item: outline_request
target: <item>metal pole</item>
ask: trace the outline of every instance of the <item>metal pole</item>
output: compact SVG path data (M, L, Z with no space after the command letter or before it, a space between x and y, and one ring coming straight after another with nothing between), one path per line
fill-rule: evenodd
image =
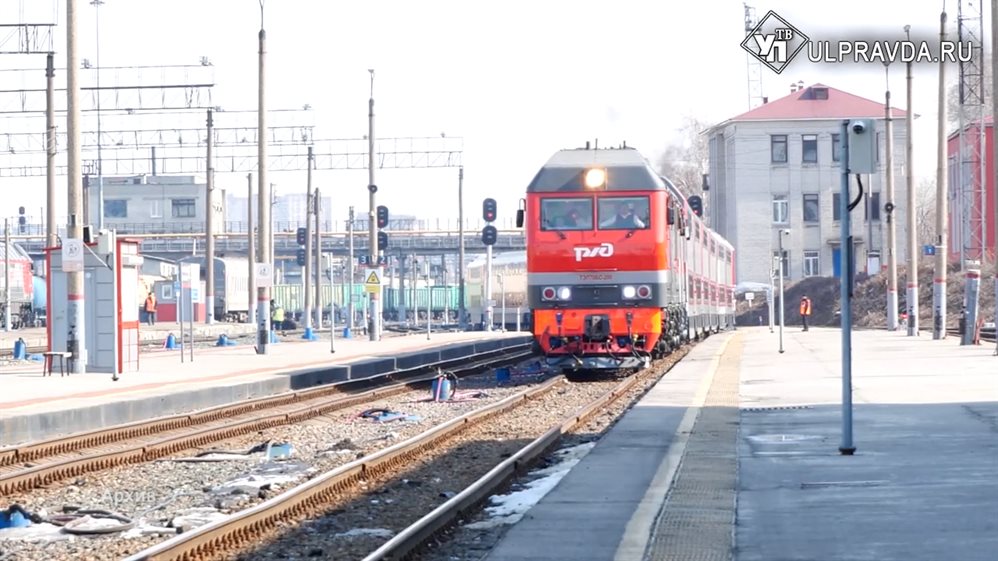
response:
M262 261L269 259L271 252L271 206L270 185L267 181L267 154L265 88L265 31L263 27L263 1L261 0L261 27L259 35L258 134L258 186L259 254ZM269 263L270 279L259 279L262 286L258 287L257 306L258 340L256 350L257 354L267 354L271 334L270 299L270 286L273 276L273 263Z
M371 77L371 94L369 100L369 132L368 136L369 144L368 166L369 170L369 221L368 226L370 266L378 271L381 278L381 271L377 239L376 200L375 196L377 189L375 184L374 137L374 104L373 91L374 69L369 69ZM369 341L380 341L380 323L381 319L379 311L380 291L370 292L370 305L369 320L371 327L369 333Z
M10 332L11 328L11 308L10 285L10 254L11 250L9 226L9 219L4 218L4 223L4 314L4 331Z
M256 299L257 297L255 285L255 264L257 260L255 251L253 219L253 174L248 172L247 177L248 185L247 208L247 243L248 279L248 308L247 323L254 323L256 320Z
M885 111L886 115L885 134L886 199L885 210L887 226L887 256L888 276L887 299L887 330L894 331L898 329L897 261L896 256L896 224L893 218L894 202L895 193L893 172L894 160L893 126L892 122L889 81L889 67L885 65L885 76L889 82L885 95Z
M103 2L102 0L92 0L90 3L95 6L96 34L96 106L97 128L97 150L98 160L97 164L98 178L97 216L98 220L97 228L98 232L104 229L104 220L105 216L104 203L104 188L102 170L101 114L100 66L99 29L99 9Z
M936 221L937 239L933 288L934 319L933 324L933 339L938 340L946 337L947 297L946 293L947 279L947 214L948 210L947 189L948 164L946 154L946 135L947 105L945 85L945 61L941 60L939 66L939 85L937 139L937 158ZM946 12L942 11L940 18L940 42L946 42Z
M312 232L312 210L318 207L313 198L312 172L314 155L312 145L307 147L307 176L306 221L306 236L304 274L304 286L305 298L304 307L305 339L312 338L312 313L313 309L312 288L312 263L313 255ZM316 294L317 307L321 318L322 307L320 298L322 294ZM321 269L321 263L317 263L315 269L318 273Z
M779 309L779 351L781 354L785 352L783 344L783 331L785 323L784 275L784 261L783 238L789 231L782 229L779 232L779 290L780 294Z
M47 81L46 94L46 138L47 160L46 223L46 247L55 247L57 243L57 232L55 204L56 194L56 170L55 166L56 150L56 131L54 101L54 53L48 53L46 72Z
M493 298L492 279L492 244L487 247L487 268L485 277L486 323L486 331L492 331L494 322L494 311L492 303Z
M320 220L321 212L321 198L320 191L317 187L314 192L315 246L316 244L315 267L315 295L316 319L315 325L316 329L322 329L324 307L322 299L323 274L322 259L322 241ZM335 330L335 312L333 304L334 300L332 274L330 279L331 293L331 318L330 322L331 330Z
M67 142L68 214L67 239L83 240L83 224L81 220L84 206L82 194L80 109L79 102L80 86L78 80L79 59L77 49L77 0L66 0L67 58ZM67 352L72 353L70 371L77 374L85 373L87 360L86 337L84 271L67 272Z
M346 324L352 333L355 326L354 318L355 318L355 310L353 297L355 272L354 239L353 235L355 215L354 207L350 205L348 217L348 245L349 249L348 270L348 279L347 284L348 288L347 305L348 318Z
M466 314L465 271L465 248L463 204L463 165L459 170L458 201L458 218L459 246L458 267L459 299L459 327L462 331L467 328Z
M501 294L501 302L502 312L501 316L502 322L500 331L505 332L506 330L506 302L505 297L504 278L501 273L499 276L499 283Z
M841 309L842 365L842 440L839 450L842 455L852 455L855 451L852 438L852 399L851 376L851 329L852 325L851 296L854 263L849 208L849 152L848 119L842 122L840 135L841 141L841 193L840 197L841 231L841 252L840 256L841 270L840 295Z
M916 210L917 200L914 182L913 146L912 64L909 60L906 64L906 79L907 91L905 125L906 138L905 157L905 170L907 205L907 216L906 223L908 231L906 306L908 315L907 336L917 336L919 329L918 276L918 258L917 215ZM905 33L910 41L910 26L905 25Z
M426 269L425 280L427 292L427 340L430 340L431 336L432 316L432 289L429 283L430 281L430 273L431 263L429 255L426 259Z
M995 295L995 324L998 328L998 231L995 232L994 258L993 263L995 267L994 289ZM991 7L992 23L991 27L992 37L992 51L994 51L994 46L998 44L998 0L991 0ZM994 204L995 229L998 230L998 192L994 192L998 189L998 165L993 164L992 190L995 195ZM992 92L998 92L998 58L993 53L991 58L992 72ZM992 138L992 162L998 163L998 139ZM998 99L992 94L992 115L998 115ZM996 336L996 347L994 355L998 356L998 336ZM986 212L986 205L982 205L982 212ZM986 184L986 181L982 180L982 184ZM983 246L987 246L986 239Z
M768 300L768 311L769 327L770 333L774 333L775 319L775 313L774 309L775 303L775 269L771 262L770 279L770 284L767 296Z
M208 108L207 112L206 171L206 203L205 207L206 217L206 252L205 263L206 287L205 291L206 313L205 324L211 324L215 323L215 302L214 298L215 276L214 257L215 259L214 218L215 211L214 196L213 137L214 131L212 109Z

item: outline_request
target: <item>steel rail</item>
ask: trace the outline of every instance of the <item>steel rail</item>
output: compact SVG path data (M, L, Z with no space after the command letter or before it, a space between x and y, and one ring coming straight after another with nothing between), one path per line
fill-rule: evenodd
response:
M436 426L407 440L329 471L264 502L214 523L210 523L151 547L130 557L126 561L178 560L189 561L212 558L221 552L248 545L262 532L279 526L290 518L306 516L324 511L333 497L353 487L362 479L369 479L406 464L437 444L475 425L493 418L553 389L566 381L562 375L550 379L539 385Z
M57 455L84 451L89 448L112 445L164 432L185 429L183 434L120 449L61 460L0 475L0 495L23 491L67 478L120 465L150 461L183 450L273 427L295 423L368 401L408 391L411 386L432 380L436 376L434 372L420 377L420 374L450 365L449 370L463 376L471 375L484 367L520 359L532 354L529 342L503 349L385 374L363 380L348 381L292 393L252 399L235 405L224 405L194 413L132 423L0 450L0 467L22 464ZM251 418L191 432L194 427L250 413L258 413ZM380 382L399 382L360 393L345 394L345 388L359 384L368 385ZM292 410L265 416L257 414L266 410L304 402L305 406ZM331 402L320 401L333 395Z
M475 482L396 535L362 560L367 561L395 560L406 558L434 537L453 525L456 520L476 507L513 479L517 474L524 473L532 464L560 441L563 436L589 420L594 415L620 398L645 379L661 377L680 361L675 359L663 369L651 368L647 376L633 375L588 404L583 406L491 470ZM679 360L688 352L688 348L679 356Z

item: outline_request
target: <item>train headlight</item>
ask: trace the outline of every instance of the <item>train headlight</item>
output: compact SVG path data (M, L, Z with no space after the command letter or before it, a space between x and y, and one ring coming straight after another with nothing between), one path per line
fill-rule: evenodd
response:
M558 298L561 300L569 300L571 297L571 289L568 287L560 287L558 290Z
M542 289L541 295L543 300L554 300L556 296L556 290L552 287L546 287Z
M628 299L633 299L636 295L636 288L633 286L624 286L622 289L622 294L623 298Z
M585 187L588 189L600 189L605 187L607 177L605 169L599 168L593 168L586 171L584 181Z
M637 288L637 296L642 299L647 299L651 298L651 288L646 285L642 285Z

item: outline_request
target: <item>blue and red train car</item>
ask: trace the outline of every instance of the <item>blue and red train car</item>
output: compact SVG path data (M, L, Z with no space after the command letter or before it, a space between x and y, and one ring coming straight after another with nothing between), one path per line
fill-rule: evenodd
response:
M639 152L632 148L592 149L559 150L539 171L527 188L525 208L518 212L518 223L526 228L527 254L527 289L534 339L552 366L573 370L623 369L640 367L673 351L683 343L734 326L734 294L735 284L733 247L703 223L699 204L692 205L670 181L660 176Z

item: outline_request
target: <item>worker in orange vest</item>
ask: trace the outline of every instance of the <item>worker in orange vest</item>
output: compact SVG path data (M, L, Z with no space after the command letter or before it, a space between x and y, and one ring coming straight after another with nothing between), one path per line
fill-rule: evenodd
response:
M156 319L156 309L157 303L154 295L151 291L146 298L145 305L145 309L147 316L147 322L149 326L155 325Z
M803 327L803 331L808 331L807 317L811 315L811 300L805 295L801 297L800 306L800 313Z

